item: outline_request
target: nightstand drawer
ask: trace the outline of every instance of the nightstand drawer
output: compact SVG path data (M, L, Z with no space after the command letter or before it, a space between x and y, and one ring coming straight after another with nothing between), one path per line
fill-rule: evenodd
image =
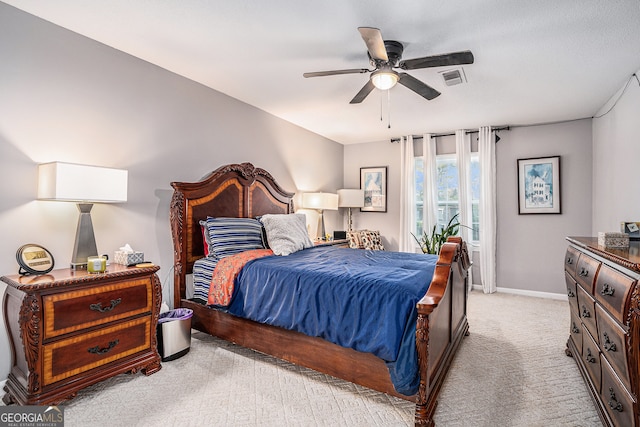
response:
M43 385L47 385L98 367L144 350L149 350L151 337L151 320L148 316L118 324L91 333L62 340L43 346Z
M150 312L152 300L150 279L143 278L68 292L45 296L43 297L45 330L44 338L46 339L94 326L144 313Z

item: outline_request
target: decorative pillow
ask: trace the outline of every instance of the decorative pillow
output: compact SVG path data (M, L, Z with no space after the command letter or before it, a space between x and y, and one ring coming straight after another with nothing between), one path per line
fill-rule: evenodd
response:
M206 224L210 240L210 249L209 256L214 255L221 258L238 253L243 251L257 249L263 249L262 238L262 225L258 220L251 218L219 218L207 217Z
M346 233L349 241L349 247L353 249L362 249L364 248L361 243L360 235L360 231L350 231Z
M313 247L313 243L309 237L306 226L306 216L303 214L266 214L261 217L261 221L265 228L269 246L273 251L275 255L281 255L285 256L306 248Z
M384 247L382 243L379 231L362 230L360 233L360 239L365 250L384 250Z

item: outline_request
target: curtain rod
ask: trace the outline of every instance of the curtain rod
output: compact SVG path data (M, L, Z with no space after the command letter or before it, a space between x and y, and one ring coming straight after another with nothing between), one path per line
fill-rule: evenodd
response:
M503 131L509 131L511 127L507 126L502 126L504 127L500 127L492 128L491 130L492 132ZM431 138L443 137L448 136L455 136L455 133L447 133L445 134L433 134L432 133ZM470 130L465 132L466 135L477 133L480 132L477 130ZM423 135L412 135L413 139L423 139ZM392 138L390 143L400 142L401 138Z

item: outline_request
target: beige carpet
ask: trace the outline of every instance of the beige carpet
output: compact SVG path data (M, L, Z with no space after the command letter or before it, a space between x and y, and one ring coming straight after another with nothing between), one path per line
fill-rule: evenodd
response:
M228 344L206 335L194 332L190 353L175 361L163 363L163 369L152 376L122 375L81 391L65 408L65 426L404 426L413 424L413 404ZM468 310L471 335L465 338L442 390L436 414L436 425L441 426L595 426L601 425L574 361L563 353L568 335L569 309L566 302L502 294L487 295L474 291L470 297Z

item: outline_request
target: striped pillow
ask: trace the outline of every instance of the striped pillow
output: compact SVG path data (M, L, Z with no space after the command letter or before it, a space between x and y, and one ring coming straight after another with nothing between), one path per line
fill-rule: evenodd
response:
M257 249L264 249L262 238L262 225L258 220L251 218L218 218L208 217L206 222L211 244L210 247L212 251L217 257L221 258L238 253L243 251Z

